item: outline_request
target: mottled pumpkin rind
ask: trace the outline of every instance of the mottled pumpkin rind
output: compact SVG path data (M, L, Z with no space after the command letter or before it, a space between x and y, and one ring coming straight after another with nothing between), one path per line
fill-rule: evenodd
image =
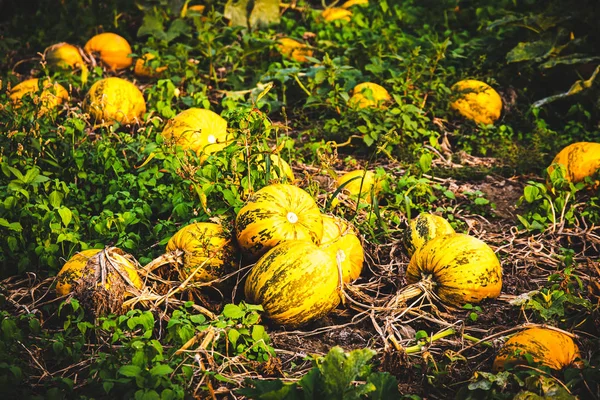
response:
M391 100L391 96L385 88L375 83L369 82L365 82L359 84L354 87L352 95L348 101L349 106L356 108L383 107L385 103Z
M116 77L109 77L98 81L93 84L84 98L83 107L86 112L90 114L97 123L102 122L108 123L117 122L125 124L140 123L146 110L146 104L142 93L134 84L126 80Z
M566 170L565 178L574 183L581 182L587 177L593 176L600 168L600 143L588 142L579 142L568 145L564 148L556 155L548 169L548 175L554 171L554 164L562 165Z
M68 92L63 86L56 82L53 82L48 79L43 79L41 92L38 97L40 104L38 114L40 117L56 108L65 101L69 101L69 96ZM16 108L21 107L23 97L28 95L33 97L37 95L40 89L40 82L38 78L32 78L21 82L12 88L10 94L10 98Z
M460 81L451 87L458 99L451 103L451 107L457 111L466 118L478 123L488 124L492 124L500 118L503 106L501 97L491 86L481 81L469 79Z
M415 252L409 263L406 272L406 279L408 283L416 283L422 280L424 276L430 275L434 284L434 290L444 303L457 306L461 306L468 303L475 304L485 299L498 297L502 287L502 269L499 261L493 250L485 243L479 239L465 234L456 233L435 237Z
M493 363L493 372L502 371L509 365L513 365L526 363L523 354L529 354L535 362L540 363L555 370L559 370L572 364L581 357L578 347L570 336L558 331L550 329L537 327L521 331L510 337L499 351Z
M131 46L126 39L121 36L114 33L106 32L94 36L84 45L84 50L89 53L99 53L101 61L113 70L120 70L130 67L133 61L129 56L132 52Z
M323 235L321 242L320 248L331 253L335 257L340 257L342 269L342 277L344 283L350 283L359 278L362 271L364 262L364 250L356 229L343 219L339 217L325 214L323 217Z
M405 230L404 235L403 242L409 256L412 256L416 250L422 247L426 243L435 237L447 234L455 233L455 231L448 221L442 217L432 214L426 213L422 213L410 221L408 228Z
M353 197L362 199L366 203L371 204L373 200L373 195L377 196L380 189L379 183L376 179L375 173L371 171L359 170L354 170L346 173L337 179L336 186L339 187L348 182L343 188L343 192L348 194Z
M318 248L315 244L305 241L286 241L273 248L263 255L253 267L246 281L244 289L246 298L249 302L262 305L265 311L265 315L275 323L289 327L296 327L325 316L340 303L338 271L335 260L331 254Z

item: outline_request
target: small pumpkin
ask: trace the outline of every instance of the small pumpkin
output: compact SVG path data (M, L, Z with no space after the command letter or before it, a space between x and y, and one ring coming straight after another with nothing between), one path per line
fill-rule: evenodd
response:
M324 214L323 217L323 236L321 240L320 248L331 253L341 264L343 283L350 283L357 279L362 272L364 260L364 250L356 229L347 221L340 217Z
M377 196L380 190L380 182L378 181L374 172L368 170L366 171L361 169L346 173L337 179L336 186L339 188L343 186L342 193L350 196L354 200L359 200L368 204L373 203L373 198ZM336 201L333 203L334 207L337 203Z
M502 371L510 365L522 364L526 363L524 355L529 354L535 363L539 363L555 370L560 370L566 367L577 363L577 359L581 358L578 347L570 336L562 332L546 328L535 327L521 331L509 338L499 351L493 363L493 372Z
M101 61L113 71L124 69L130 67L133 61L129 56L132 52L131 46L127 40L121 36L114 33L106 32L94 36L85 44L84 49L87 52L91 54L98 53Z
M403 242L409 256L412 256L416 250L420 248L430 240L437 236L448 234L455 233L454 229L447 220L442 217L428 213L421 213L415 218L411 220L408 227L404 233L404 238Z
M85 266L90 258L102 250L100 249L88 249L77 253L70 258L63 266L57 275L55 289L57 297L65 296L71 292L74 284L82 275Z
M385 103L391 101L391 96L385 88L375 83L369 82L365 82L357 85L353 88L353 93L348 102L351 108L356 108L383 107Z
M244 289L246 298L249 302L262 305L265 311L265 315L275 323L289 327L296 327L322 317L335 308L340 302L338 269L333 255L321 249L311 242L300 240L293 240L281 243L264 254L253 267L247 278Z
M53 45L45 49L43 57L48 66L51 68L66 70L71 70L79 68L81 69L81 79L83 83L86 83L89 72L87 67L84 62L79 48L70 44L62 42Z
M55 109L61 104L69 99L69 95L66 89L61 85L48 79L44 79L40 82L39 78L33 78L24 81L14 86L10 93L10 98L17 109L21 107L23 96L31 96L39 106L37 116L40 117ZM40 83L41 85L41 93L40 90Z
M339 7L332 7L326 9L322 11L321 16L324 20L324 21L329 22L337 20L350 21L351 19L352 13L350 10Z
M500 96L492 87L485 83L477 80L461 80L451 87L457 99L451 103L451 107L467 118L477 123L488 124L492 124L499 119L502 111L502 100Z
M92 116L95 121L100 122L109 123L118 122L124 124L140 123L146 110L146 105L142 92L132 83L119 77L109 77L98 81L94 83L84 98L83 106L84 110Z
M435 237L414 253L406 270L406 280L410 285L399 292L392 302L396 303L407 300L419 294L424 290L434 292L444 304L455 306L462 306L468 303L475 304L489 298L496 298L500 293L502 286L502 269L499 261L493 250L485 243L479 239L465 234L454 233Z
M591 177L600 170L600 143L586 142L577 142L569 145L562 149L555 157L547 170L550 175L554 170L554 165L560 165L564 170L566 179L574 183L581 182L587 177Z
M231 142L232 138L228 135L227 128L227 121L214 112L206 109L196 108L190 108L180 113L170 120L168 122L162 132L162 136L166 141L179 146L184 149L193 151L200 156L201 161L205 161L208 155L221 150Z
M277 48L280 53L285 57L290 58L294 60L302 63L308 61L306 57L313 57L313 52L307 45L300 42L294 39L288 38L281 38L277 40Z
M323 220L319 209L315 201L307 192L300 188L289 184L271 184L255 192L236 216L236 238L241 249L253 258L257 258L283 241L292 240L304 240L319 244L323 234Z
M150 271L171 262L178 272L179 278L182 282L191 276L191 282L209 282L223 277L237 269L236 256L237 252L231 235L219 224L207 222L196 222L179 229L168 242L166 248L166 253L145 266L143 270Z
M155 54L147 53L142 56L142 57L137 59L134 68L134 74L141 78L155 78L160 76L167 68L166 66L160 66L153 68L149 65L148 65L150 61L156 58Z

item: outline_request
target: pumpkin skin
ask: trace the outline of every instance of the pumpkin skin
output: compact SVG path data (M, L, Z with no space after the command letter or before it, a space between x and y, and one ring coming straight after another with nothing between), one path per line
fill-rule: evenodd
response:
M306 57L313 57L313 52L307 45L293 39L289 38L282 38L277 41L277 49L282 55L286 57L302 63L308 61Z
M84 50L89 53L99 53L100 60L112 70L114 71L124 69L130 67L133 61L133 59L127 56L132 53L131 47L127 40L119 35L107 32L93 36L84 46Z
M85 66L84 62L78 48L70 44L62 42L53 45L47 48L44 52L44 58L48 65L62 69L73 69Z
M154 69L146 63L157 57L149 52L142 57L137 59L134 68L134 74L141 78L155 78L160 76L167 68L166 66L159 66Z
M167 141L180 146L186 150L191 150L195 152L199 155L202 162L206 160L207 156L212 153L222 150L231 140L227 131L227 121L217 114L210 110L198 108L191 108L178 114L167 123L162 133L163 138Z
M275 180L280 181L284 179L291 183L295 182L295 177L292 169L290 165L281 157L275 154L269 154L270 163L269 174L271 180ZM257 170L266 173L267 167L266 162L262 154L258 154L255 159L253 166Z
M578 142L569 145L562 149L553 159L552 164L558 164L564 166L566 173L565 178L574 183L581 182L587 177L593 176L600 168L600 143L586 142ZM547 170L550 175L554 170L554 166L550 165Z
M462 80L452 86L452 91L459 97L450 106L466 118L478 123L487 124L492 124L499 119L502 111L502 100L500 96L492 87L485 83L477 80Z
M41 103L38 111L37 116L40 117L55 109L61 104L69 99L69 95L67 91L63 86L56 82L52 83L49 79L45 79L42 84L42 90L38 97L39 87L39 78L33 78L24 81L14 86L10 93L10 98L17 109L22 106L22 98L27 95L38 99Z
M350 182L343 187L344 192L355 198L359 198L368 204L371 204L373 200L373 193L376 197L380 189L379 181L377 182L375 174L371 171L365 171L361 169L349 172L338 178L336 184L338 188L350 180Z
M73 285L83 276L85 267L90 259L98 255L102 249L88 249L75 254L65 263L57 275L55 288L57 297L65 296L73 291ZM137 268L126 258L118 254L112 254L117 261L119 265L127 274L132 283L139 289L143 288L143 283L137 272ZM106 288L110 290L110 273L107 281Z
M280 244L264 254L253 267L245 283L245 295L248 302L262 305L265 311L265 315L275 323L289 327L296 327L324 316L338 305L340 301L340 296L338 291L339 281L338 272L335 259L331 254L320 249L315 244L305 241L288 241Z
M536 327L521 331L509 338L502 348L499 351L493 363L493 371L503 371L508 365L523 364L527 364L522 355L515 354L519 352L522 354L530 354L534 361L555 370L559 370L575 363L576 359L581 358L579 350L577 346L571 337L561 332L550 329Z
M342 269L342 279L344 283L350 283L358 278L362 272L364 261L364 250L356 229L352 227L348 222L339 217L323 214L323 236L321 240L320 248L332 253L334 257L339 257Z
M499 261L493 250L485 243L479 239L465 234L455 233L441 236L436 236L415 252L410 261L406 271L406 279L408 283L415 283L425 281L430 275L433 285L433 289L445 304L461 306L467 303L476 304L487 298L496 298L500 293L502 286L502 269Z
M143 115L146 111L146 104L142 93L134 84L126 80L116 77L110 77L98 81L94 83L84 98L83 106L84 110L92 116L95 121L109 123L118 122L124 124L138 123L142 121Z
M172 252L179 250L183 251L183 265L181 269L180 280L185 280L199 267L200 267L191 280L195 282L208 282L222 277L236 270L235 256L236 252L231 235L227 234L219 224L203 222L199 222L182 227L167 243L166 252Z
M404 245L409 256L412 256L416 250L420 248L430 240L437 236L454 233L455 231L448 221L442 217L432 214L426 213L422 213L415 218L411 220L408 227L404 233Z
M295 186L287 184L272 184L261 189L251 195L247 203L238 213L236 219L236 237L240 248L251 257L256 258L260 256L283 241L292 240L304 240L319 244L323 234L323 223L320 211L314 199L304 190Z
M353 108L366 108L375 107L373 108L383 107L385 103L391 100L391 97L386 89L379 85L371 82L365 82L355 86L353 90L353 94L348 103Z
M330 22L336 20L351 21L352 11L339 7L332 7L324 10L321 15L325 22Z
M355 5L360 5L369 4L369 1L367 0L348 0L339 7L346 9L351 7Z

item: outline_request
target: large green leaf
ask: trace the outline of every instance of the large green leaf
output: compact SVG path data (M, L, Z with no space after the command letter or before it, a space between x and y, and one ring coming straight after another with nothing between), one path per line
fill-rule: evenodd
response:
M553 43L548 40L540 40L532 42L521 42L506 55L507 61L509 63L528 61L532 60L539 61L549 56L554 48Z

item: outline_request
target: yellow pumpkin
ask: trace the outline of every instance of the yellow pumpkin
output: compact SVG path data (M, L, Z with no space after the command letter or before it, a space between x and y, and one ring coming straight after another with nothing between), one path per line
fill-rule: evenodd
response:
M281 242L289 240L304 240L319 244L323 234L323 220L319 209L314 199L304 190L295 186L287 184L271 184L255 192L236 216L236 237L239 245L250 257L257 258Z
M381 107L386 103L390 101L391 97L385 88L377 84L370 82L365 82L355 86L353 90L353 94L348 101L349 107L358 108Z
M85 66L83 59L78 48L70 44L62 42L53 45L45 49L44 54L44 60L52 67L57 67L63 69L73 69L83 67Z
M291 167L283 158L276 154L269 154L269 162L270 160L269 172L270 180L282 181L287 179L287 183L293 183L295 180L295 176ZM258 154L254 159L251 168L255 168L258 171L266 173L267 169L267 164L266 160L262 154Z
M569 145L564 148L556 155L548 169L548 175L553 172L555 164L561 165L564 169L565 173L565 178L574 183L581 182L587 177L593 176L600 168L600 143L586 142L578 142Z
M500 293L502 286L502 269L499 261L493 250L485 243L479 239L465 234L454 233L449 235L436 236L415 252L410 261L406 271L406 279L408 283L418 283L423 286L430 286L430 290L434 291L443 303L456 306L461 306L467 303L476 304L487 298L496 298Z
M163 138L168 142L180 146L184 149L193 151L200 155L201 161L205 161L209 154L222 150L233 139L229 137L227 130L227 121L212 111L206 109L196 108L191 108L178 114L168 122L162 132Z
M277 41L277 48L280 53L284 56L292 59L299 62L304 62L308 61L306 57L313 57L313 52L307 45L290 38L282 38Z
M332 254L341 264L343 283L349 283L357 279L362 272L364 260L364 251L361 241L355 228L350 225L348 221L336 216L323 214L323 236L321 240L320 248Z
M207 282L221 278L236 270L236 251L231 235L224 231L221 225L214 223L196 222L182 228L168 241L166 249L168 253L181 252L180 280L186 280L193 272L192 282Z
M20 108L23 102L22 100L24 96L30 96L39 107L37 115L39 117L55 109L65 101L69 101L69 95L66 89L58 83L45 79L41 83L41 94L40 91L40 80L37 78L32 78L24 81L14 86L10 93L10 97L16 108Z
M142 57L137 59L134 68L134 74L141 78L155 78L161 75L161 73L168 69L166 66L159 66L154 69L146 63L157 57L149 52Z
M526 364L524 355L529 354L535 363L539 363L555 370L560 370L565 367L575 364L581 357L579 350L572 338L564 333L552 329L535 327L521 331L509 338L498 353L493 363L493 371L502 371L511 365Z
M457 98L451 103L451 107L467 118L477 123L488 124L492 124L499 119L502 111L502 100L500 96L492 87L485 83L477 80L462 80L453 85L452 90Z
M126 80L116 77L109 77L98 81L94 83L86 95L83 104L84 110L92 116L96 122L103 122L107 123L118 122L123 124L140 123L146 110L146 104L142 93L134 84Z
M340 301L338 272L335 259L332 254L322 250L313 243L301 240L292 240L280 244L273 248L263 255L253 267L247 278L244 289L246 298L249 302L262 305L265 311L265 315L275 323L289 327L296 327L322 317L335 308Z
M133 59L128 56L133 52L130 45L126 39L117 34L105 32L94 36L85 44L84 49L87 52L91 54L98 53L101 61L112 70L119 70L127 68L132 64Z
M404 233L404 244L409 256L412 256L416 250L420 248L430 240L437 236L448 234L455 233L454 229L447 220L442 217L433 214L425 213L421 213L415 218L411 220L408 227Z
M339 7L332 7L326 9L322 11L321 16L325 21L330 22L336 20L351 21L352 11Z
M350 196L352 199L366 202L367 204L371 204L373 200L373 197L377 197L380 189L380 183L376 178L375 172L368 171L362 170L357 170L346 173L337 179L336 184L338 188L343 186L342 192ZM334 201L333 205L337 205L337 201Z
M355 5L360 5L369 4L369 1L367 0L348 0L341 5L341 8L347 9Z
M59 297L72 293L75 284L83 278L87 278L95 271L91 268L86 268L89 261L98 256L103 249L88 249L80 252L71 257L63 266L57 275L56 282L56 295ZM136 267L127 256L126 254L119 250L110 253L111 259L116 261L113 267L126 274L135 287L139 289L143 288L143 283L138 273ZM110 270L107 275L106 286L107 291L111 289L111 281L118 272Z

